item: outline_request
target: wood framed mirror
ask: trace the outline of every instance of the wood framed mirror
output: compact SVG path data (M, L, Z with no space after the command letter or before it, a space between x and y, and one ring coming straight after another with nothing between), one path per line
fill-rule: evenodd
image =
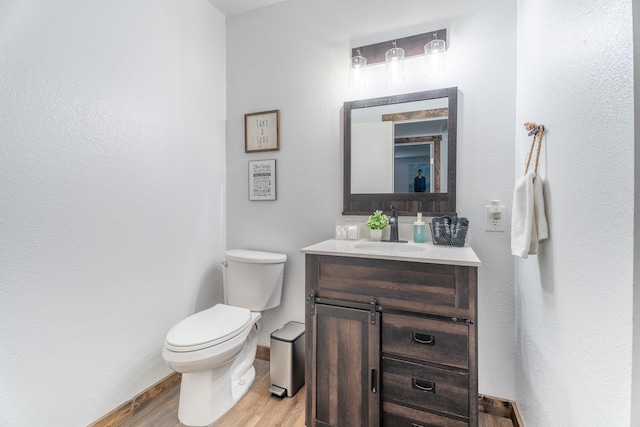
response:
M344 104L344 160L343 215L368 215L377 210L389 211L392 204L400 215L413 215L418 212L435 216L456 214L457 87L346 102Z

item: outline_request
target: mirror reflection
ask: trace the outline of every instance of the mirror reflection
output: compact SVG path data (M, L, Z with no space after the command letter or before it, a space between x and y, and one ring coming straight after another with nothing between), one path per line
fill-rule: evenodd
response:
M446 97L437 99L378 106L352 110L351 123L351 192L362 194L420 192L447 192L447 153L448 101ZM371 175L372 170L378 171Z
M439 214L455 214L456 142L457 112L457 88L450 88L348 102L344 104L344 214L367 214L376 209L388 211L390 204L395 205L401 215L410 215L418 212Z

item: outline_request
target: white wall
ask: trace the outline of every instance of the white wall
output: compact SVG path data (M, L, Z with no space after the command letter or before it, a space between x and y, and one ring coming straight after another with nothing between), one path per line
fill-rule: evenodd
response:
M631 406L631 425L640 425L640 316L637 315L640 311L640 255L640 232L635 232L640 229L640 168L640 148L640 115L636 113L640 111L640 87L636 82L640 81L640 62L635 58L640 58L640 0L632 0L633 18L633 41L634 73L634 167L635 174L634 178L634 261L633 314L633 364Z
M516 261L517 361L517 402L527 426L630 426L630 401L633 311L634 217L633 47L631 1L605 2L591 0L580 3L550 0L519 0L518 5L518 80L516 134L518 174L522 173L525 155L530 143L522 124L527 121L542 123L548 128L542 162L551 239L543 244L539 255Z
M480 270L479 335L480 392L510 398L515 396L513 259L509 255L509 233L484 233L483 207L492 199L500 199L510 206L513 188L516 52L516 5L510 0L442 2L415 0L389 1L376 0L325 1L291 0L228 18L227 23L227 180L227 247L277 251L288 254L282 305L264 315L259 344L269 345L269 334L288 320L304 320L304 259L299 250L308 245L333 237L333 222L342 216L342 105L344 101L454 86L459 87L458 168L458 212L471 220L473 245L483 263ZM449 30L448 74L427 81L421 69L410 72L411 67L421 65L422 59L407 61L407 82L399 87L390 87L382 83L372 84L362 93L348 87L348 65L351 47L393 39L443 28ZM244 154L243 114L272 109L281 110L281 150L276 152ZM277 201L248 201L247 167L249 159L277 159ZM369 69L381 83L384 79L380 67ZM406 224L414 218L401 218Z
M205 0L123 0L104 2L65 0L53 2L0 0L0 271L0 424L7 426L87 425L170 373L160 355L166 331L180 319L212 302L220 285L224 242L224 220L225 18Z
M239 15L225 19L205 0L120 1L101 4L67 0L50 5L41 2L0 0L0 339L0 425L84 425L96 419L169 373L160 355L165 332L180 319L219 300L224 246L287 252L283 306L265 314L260 340L266 346L270 332L289 320L304 319L304 260L298 249L332 236L333 221L340 218L342 195L342 103L348 100L453 86L460 88L458 143L458 211L472 220L472 245L481 258L479 308L480 392L517 399L527 426L565 425L570 426L628 425L638 418L638 376L631 376L633 319L633 234L618 232L639 219L634 215L633 158L633 90L631 1L605 5L591 0L579 8L564 2L520 0L517 6L509 0L447 4L431 1L288 1ZM515 276L507 233L483 233L483 206L491 199L501 199L510 207L514 175L520 175L528 142L521 123L533 120L549 128L543 165L552 238L544 244L540 256L516 262ZM347 87L349 48L442 28L449 30L448 74L426 82L414 71L400 88L373 83L363 93ZM281 109L282 147L278 152L244 154L243 113ZM247 161L268 158L278 159L278 201L248 202ZM616 143L603 153L602 133ZM225 210L225 155L228 186ZM380 80L382 67L370 69Z

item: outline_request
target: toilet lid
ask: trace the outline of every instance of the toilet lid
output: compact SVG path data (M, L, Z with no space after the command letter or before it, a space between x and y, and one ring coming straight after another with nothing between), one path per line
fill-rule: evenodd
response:
M259 251L239 249L233 249L225 251L225 258L229 261L236 261L245 263L262 264L285 263L287 258L286 254L275 253Z
M168 345L172 347L174 351L192 351L213 346L233 338L247 328L251 322L251 313L249 309L222 304L218 304L213 307L195 314L181 321L168 332L166 339Z

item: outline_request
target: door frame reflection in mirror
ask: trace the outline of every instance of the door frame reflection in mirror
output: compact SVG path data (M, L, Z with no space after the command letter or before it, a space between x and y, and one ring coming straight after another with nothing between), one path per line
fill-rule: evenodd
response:
M413 215L419 212L429 215L456 215L456 162L457 140L457 99L458 91L457 87L442 89L345 102L343 107L344 121L344 148L343 215L367 215L376 210L389 211L392 204L396 207L400 215ZM401 193L384 192L378 193L352 193L352 172L351 168L352 160L352 115L360 109L365 108L395 105L399 107L403 104L426 100L435 100L441 98L447 98L446 107L448 111L446 159L446 185L442 185L448 191L441 193L417 193L413 192ZM375 173L375 169L371 168L371 173Z
M382 121L390 121L394 122L393 151L393 182L394 193L414 192L417 173L421 171L425 177L426 185L422 192L438 193L447 191L447 136L448 108L437 108L435 109L426 109L398 114L386 114L382 116ZM352 164L352 180L356 173ZM353 133L352 131L352 161L353 163ZM352 182L352 192L357 193L354 189ZM437 99L442 101L446 102L446 99Z

